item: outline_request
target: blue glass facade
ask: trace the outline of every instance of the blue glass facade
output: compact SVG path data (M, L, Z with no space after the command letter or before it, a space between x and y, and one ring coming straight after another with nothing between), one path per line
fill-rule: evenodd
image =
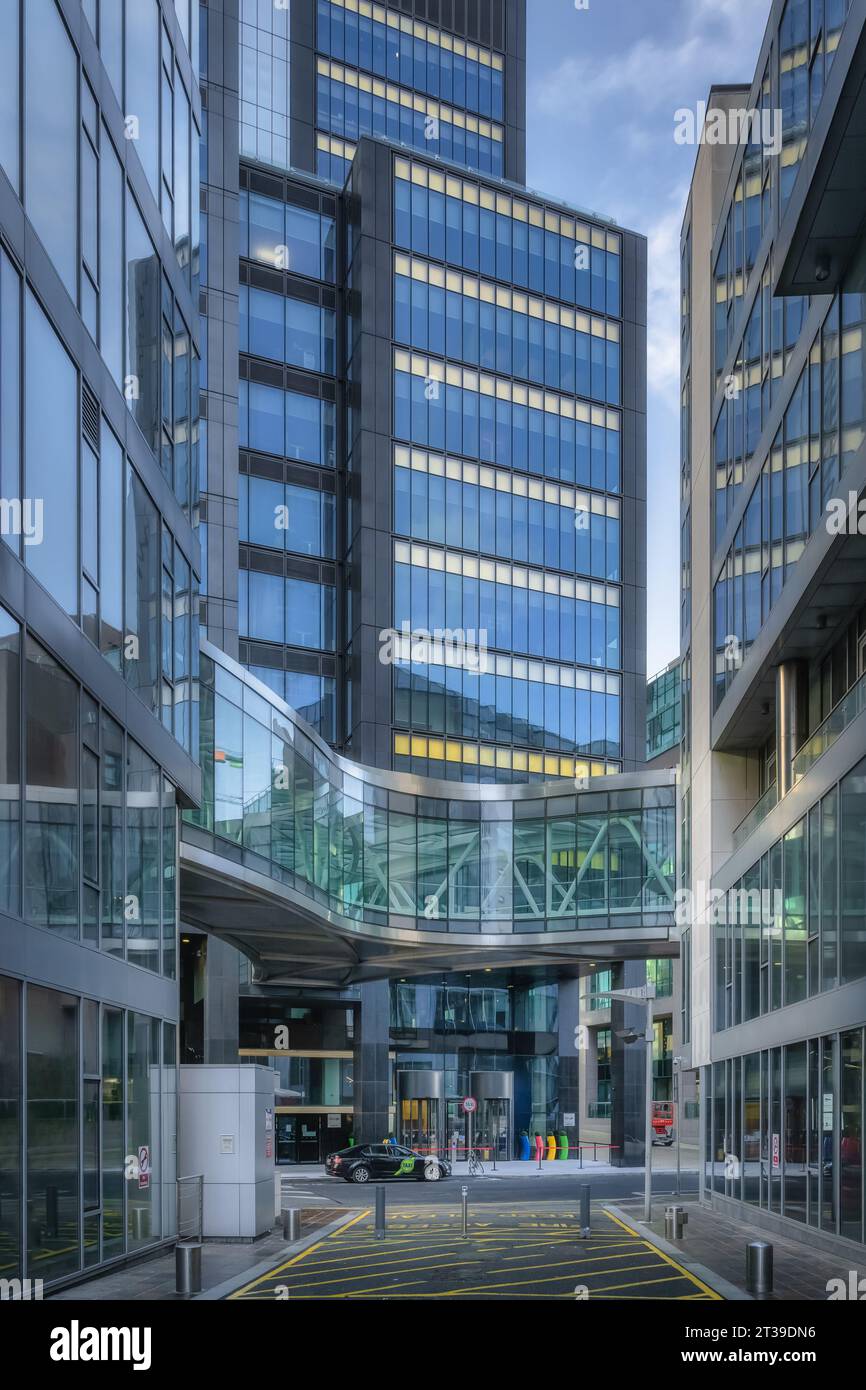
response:
M66 1280L174 1238L175 1220L180 812L200 796L198 471L199 427L199 127L196 7L186 0L119 0L103 5L10 0L0 18L0 433L0 780L0 1270L3 1299L17 1296L7 1279ZM141 1179L140 1153L150 1156L149 1179Z
M357 140L364 135L386 138L489 174L504 174L504 56L374 4L355 9L333 0L319 0L316 17L317 70L316 83L316 128L321 134L351 142L350 148L339 151L327 137L318 148L317 173L342 184L349 169Z

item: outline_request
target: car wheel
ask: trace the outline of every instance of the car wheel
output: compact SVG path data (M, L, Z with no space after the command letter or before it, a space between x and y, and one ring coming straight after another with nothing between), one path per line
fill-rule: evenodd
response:
M357 1165L352 1171L351 1180L356 1183L365 1183L369 1181L370 1175L370 1170L366 1167L362 1165Z
M438 1164L429 1162L424 1165L423 1177L425 1181L438 1181L441 1177L441 1170Z

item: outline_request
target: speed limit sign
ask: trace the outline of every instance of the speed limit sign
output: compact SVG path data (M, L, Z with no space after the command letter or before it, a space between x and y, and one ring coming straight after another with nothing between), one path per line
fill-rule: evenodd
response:
M463 1099L462 1106L463 1112L467 1114L471 1114L475 1112L477 1108L477 1102L475 1098L468 1096Z

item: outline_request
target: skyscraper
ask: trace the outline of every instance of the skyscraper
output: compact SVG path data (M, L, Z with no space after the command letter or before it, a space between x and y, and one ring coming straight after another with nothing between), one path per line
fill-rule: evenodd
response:
M740 137L700 148L683 230L683 685L681 878L694 906L682 951L691 982L686 1008L691 1067L699 1069L703 1136L702 1195L727 1212L838 1251L863 1241L863 1034L866 1006L862 886L864 865L862 675L864 571L856 519L864 469L864 254L858 213L864 178L853 132L860 108L866 37L862 4L805 5L774 3L751 86L711 90L709 104Z
M10 0L0 16L0 373L2 836L0 867L0 1264L3 1273L57 1282L172 1237L175 1228L178 818L183 808L199 804L197 504L199 135L197 5L139 0L123 4Z
M207 581L203 614L209 636L308 718L325 738L361 764L450 780L495 783L582 779L640 767L644 760L645 450L645 241L603 217L546 199L525 187L525 10L523 4L352 4L295 0L288 10L260 3L203 6L207 26L204 302L208 316L205 404L209 464L202 482ZM555 1120L558 1043L547 1025L550 1074L522 1122L545 1127ZM394 1016L404 1045L417 987L405 982ZM233 473L234 296L238 301L237 476ZM387 982L362 987L371 1017L386 1017ZM556 983L545 982L556 1017ZM239 158L237 205L230 185ZM492 982L462 980L469 991Z
M673 779L644 772L645 240L604 217L525 187L525 8L512 0L398 4L161 0L10 0L0 22L0 673L3 762L0 969L0 1259L4 1270L62 1283L175 1236L177 1064L267 1058L276 1074L276 1159L314 1159L348 1137L457 1138L462 1094L480 1097L478 1138L509 1155L521 1130L578 1134L579 972L628 956L639 983L647 956L673 956ZM611 1139L623 1162L641 1161L642 1078L614 1027ZM281 1056L272 1032L288 1022L293 1044Z

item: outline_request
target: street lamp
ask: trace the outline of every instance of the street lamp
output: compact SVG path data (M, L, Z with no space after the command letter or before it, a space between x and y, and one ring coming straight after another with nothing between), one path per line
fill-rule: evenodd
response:
M644 1209L644 1222L649 1223L651 1218L652 1174L652 1104L653 1082L653 1043L654 1039L652 1010L656 992L654 984L648 982L645 986L608 991L610 998L633 1004L644 1003L646 1011L646 1023L643 1037L646 1048L646 1070L645 1159ZM626 1028L618 1034L627 1045L641 1040L641 1034L633 1028Z

